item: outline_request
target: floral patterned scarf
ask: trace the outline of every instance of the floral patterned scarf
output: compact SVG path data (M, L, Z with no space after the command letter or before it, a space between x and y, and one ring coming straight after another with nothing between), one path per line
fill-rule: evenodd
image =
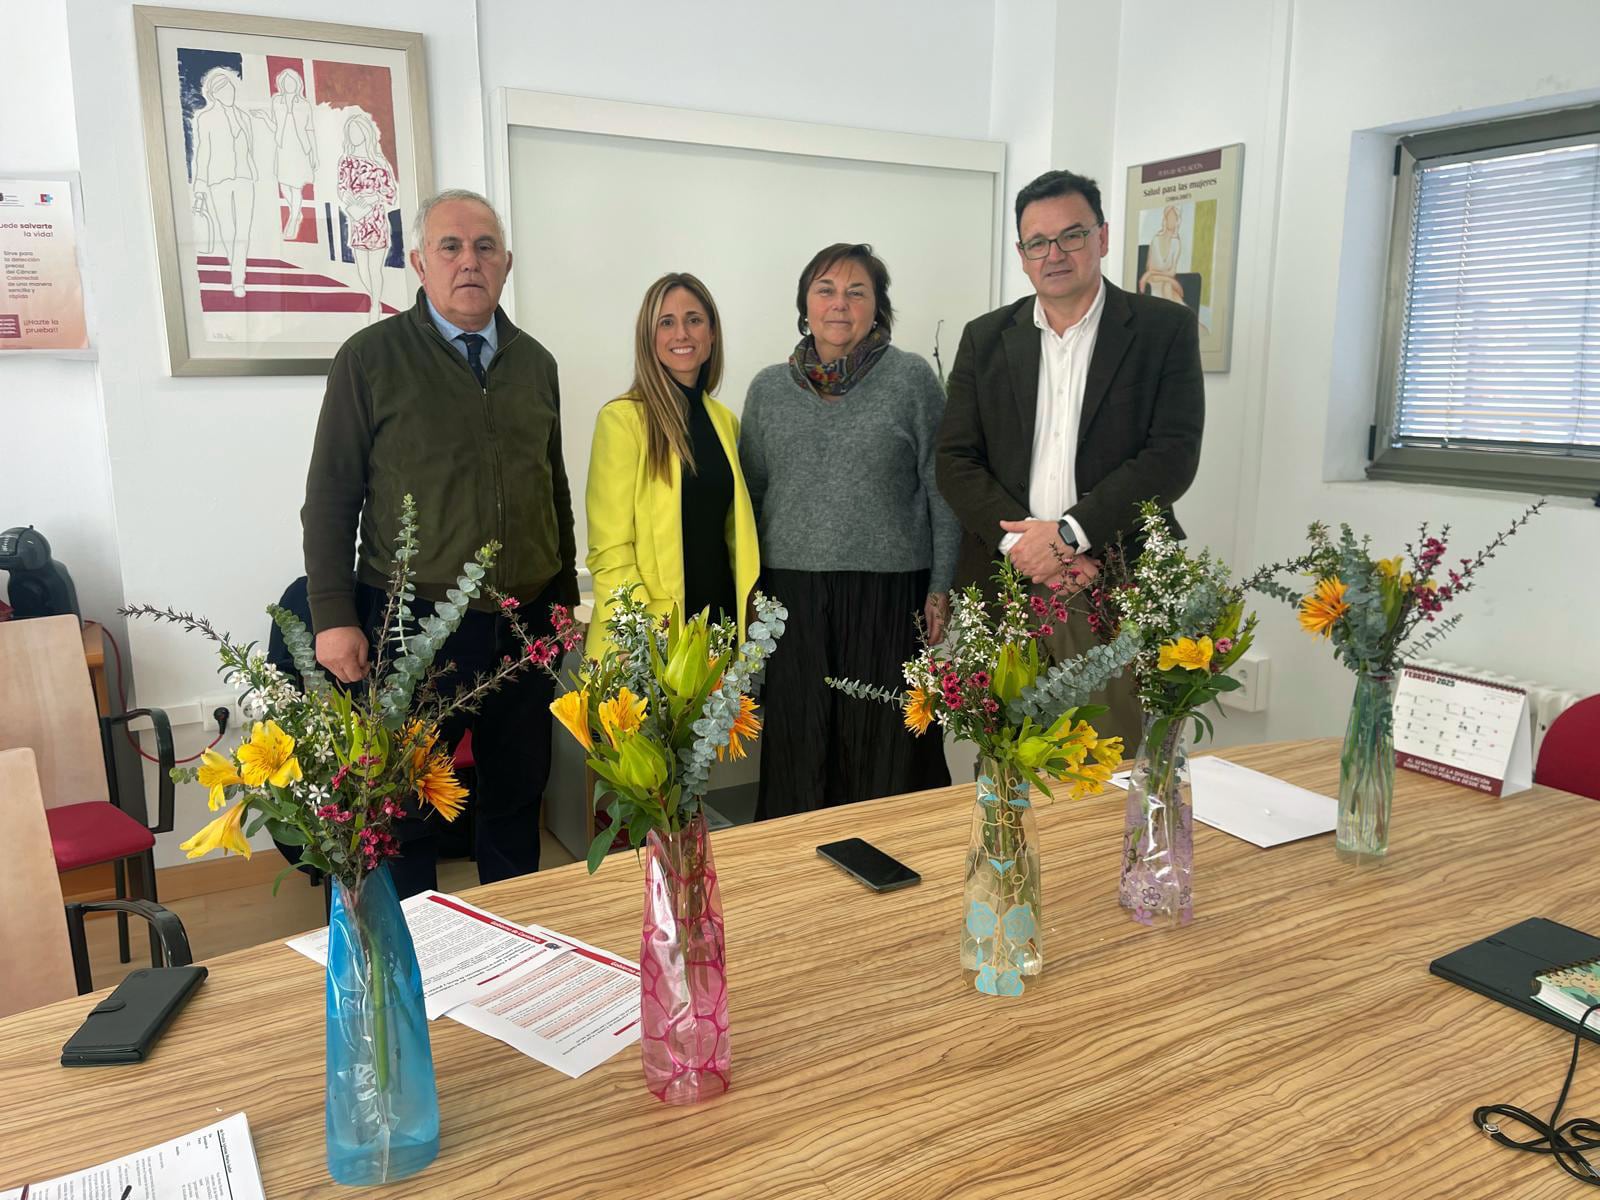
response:
M824 364L817 354L813 335L803 336L788 360L792 376L800 386L813 388L822 396L840 396L861 381L889 347L890 339L888 331L880 327L873 329L846 357Z

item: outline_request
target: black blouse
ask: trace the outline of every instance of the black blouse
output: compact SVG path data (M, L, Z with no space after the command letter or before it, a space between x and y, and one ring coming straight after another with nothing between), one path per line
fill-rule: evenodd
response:
M676 383L685 398L688 435L696 469L681 471L681 518L687 619L709 606L711 620L737 617L735 584L726 537L726 526L734 495L733 473L725 451L704 403L704 368L699 379L692 388Z

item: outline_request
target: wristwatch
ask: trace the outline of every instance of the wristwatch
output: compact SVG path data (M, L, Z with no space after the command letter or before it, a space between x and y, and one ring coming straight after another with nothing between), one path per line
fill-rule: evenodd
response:
M1059 536L1068 549L1076 551L1078 544L1075 533L1070 523L1063 519L1058 522Z

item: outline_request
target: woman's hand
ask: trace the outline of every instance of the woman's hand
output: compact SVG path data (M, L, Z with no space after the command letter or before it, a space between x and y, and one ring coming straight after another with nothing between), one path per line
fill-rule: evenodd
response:
M923 614L927 640L931 644L942 641L948 623L950 608L948 592L929 593L925 601Z

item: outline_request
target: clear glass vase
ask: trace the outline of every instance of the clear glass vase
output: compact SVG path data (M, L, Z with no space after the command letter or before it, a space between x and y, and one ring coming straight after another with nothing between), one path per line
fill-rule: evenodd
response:
M964 920L961 948L962 969L975 973L974 984L979 991L994 995L1021 995L1024 977L1039 975L1043 967L1038 840L1028 781L1015 766L986 757L980 760L964 886Z
M1395 769L1393 737L1393 675L1385 672L1359 672L1340 760L1340 783L1335 847L1341 859L1356 863L1383 861L1387 851Z
M326 1083L325 1124L328 1170L336 1182L357 1185L382 1183L408 1177L431 1163L439 1151L439 1112L420 970L412 940L386 864L351 885L335 878L330 915L326 983Z
M1140 922L1147 925L1183 925L1192 921L1193 823L1187 756L1187 720L1180 718L1145 717L1140 751L1132 769L1126 800L1125 832L1118 900Z
M646 882L641 947L641 1037L643 1068L649 1090L666 1103L687 1104L718 1095L729 1087L731 1063L723 913L717 875L703 811L697 811L682 830L666 834L652 830L645 839L644 860Z

